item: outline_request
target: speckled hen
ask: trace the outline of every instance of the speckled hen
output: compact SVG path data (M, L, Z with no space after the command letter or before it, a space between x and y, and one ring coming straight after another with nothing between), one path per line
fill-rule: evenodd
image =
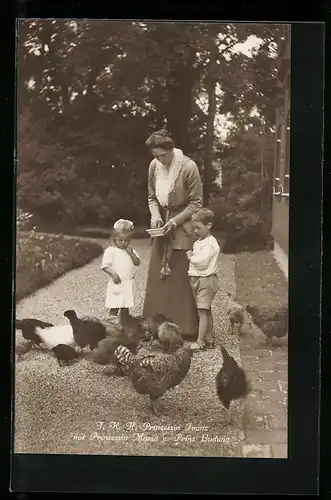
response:
M138 359L124 346L119 346L116 350L114 354L120 364L128 368L128 375L132 382L134 389L140 394L148 394L151 400L152 410L155 415L160 414L156 406L156 401L168 390L180 384L186 376L189 371L191 365L192 351L190 347L183 347L179 349L173 354L158 354L145 356Z
M246 310L251 316L252 320L257 327L263 332L266 337L266 342L268 343L272 342L273 337L281 338L286 336L288 329L288 310L287 306L283 306L278 308L266 306L262 307L251 305L246 306Z

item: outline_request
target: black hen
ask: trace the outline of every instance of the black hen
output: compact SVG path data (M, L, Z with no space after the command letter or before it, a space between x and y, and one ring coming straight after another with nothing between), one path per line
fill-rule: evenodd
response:
M57 344L59 345L55 346L52 350L54 354L57 359L60 366L65 366L69 364L74 360L79 357L79 355L76 350L72 347L64 344Z
M151 315L146 318L144 318L144 320L153 334L157 337L157 331L159 327L162 323L166 322L174 323L174 321L169 317L161 313L152 313Z
M153 313L148 317L144 319L144 323L145 323L148 330L155 340L158 336L158 329L160 325L166 321L171 321L164 315L160 313Z
M96 318L78 318L76 312L73 310L66 310L63 315L68 318L72 327L73 332L73 336L78 346L82 349L89 345L91 351L97 347L99 341L106 338L107 334L106 327L101 321Z
M244 397L249 393L250 389L244 370L238 366L237 362L229 354L223 346L221 346L223 361L223 365L222 367L216 376L216 388L218 397L222 404L228 411L228 424L231 420L230 407L231 400L236 400Z
M22 330L22 336L28 341L32 342L32 344L39 347L42 340L35 331L37 327L42 329L54 326L53 324L32 318L22 319L23 320L15 319L15 329Z
M143 316L134 316L128 315L123 322L123 328L124 334L127 339L132 341L132 346L134 346L134 349L138 350L140 343L145 337L145 330L143 322ZM134 354L135 352L130 349L130 343L128 347Z
M145 340L150 340L150 347L152 347L153 340L159 339L159 328L164 322L175 323L169 318L161 313L152 313L151 315L143 319L143 324L148 334L145 333Z
M134 317L130 316L125 319L124 325L119 329L114 329L111 333L109 330L107 337L99 342L97 348L93 351L92 360L96 363L102 365L108 365L110 364L115 366L115 371L110 372L122 376L126 374L125 367L121 367L117 361L116 357L114 355L116 348L121 345L125 346L132 354L136 354L145 336L145 331L142 325L142 317Z

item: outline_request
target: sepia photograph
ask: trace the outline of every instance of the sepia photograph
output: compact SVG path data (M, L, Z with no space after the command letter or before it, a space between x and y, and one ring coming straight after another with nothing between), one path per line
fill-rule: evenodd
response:
M254 22L122 21L74 19L17 19L16 40L16 264L15 283L13 452L19 454L45 454L265 458L288 459L288 287L291 103L291 24Z

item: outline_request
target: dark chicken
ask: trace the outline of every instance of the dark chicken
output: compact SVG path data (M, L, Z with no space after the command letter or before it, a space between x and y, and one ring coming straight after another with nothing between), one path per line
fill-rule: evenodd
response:
M143 320L149 333L150 333L153 339L157 339L158 337L158 329L160 325L166 321L172 321L164 315L159 313L153 313L148 317Z
M143 321L144 321L142 316L136 316L127 315L123 321L122 326L123 324L123 330L125 335L128 339L133 338L137 340L139 339L139 342L144 338L145 334L145 330Z
M37 329L43 329L48 328L54 326L53 324L32 318L27 318L22 320L16 319L15 322L15 329L22 331L22 335L25 340L32 342L32 346L40 347L40 345L43 341L37 333Z
M106 338L107 334L106 331L106 327L101 321L96 318L85 317L83 318L78 318L76 312L73 310L66 310L63 315L68 318L72 327L74 339L78 346L82 349L89 345L91 351L97 347L99 341Z
M216 376L216 389L219 400L227 410L228 419L227 423L231 422L230 404L232 400L243 398L249 393L250 389L244 370L238 366L237 362L229 354L225 348L221 345L221 349L223 358L223 365L222 367Z
M286 336L288 329L288 310L287 306L283 306L278 308L265 306L266 307L252 306L248 305L245 310L251 315L253 323L263 332L267 339L266 338L267 344L271 342L273 337L281 338Z
M71 364L71 362L79 357L79 355L76 350L72 347L64 344L59 344L52 349L52 350L59 364L59 366L66 366L70 364Z
M112 331L108 331L107 337L99 342L97 347L92 354L92 360L96 363L103 365L113 364L115 368L114 374L122 376L126 374L126 366L120 366L114 354L117 347L121 345L125 346L132 354L136 354L140 347L145 335L145 330L142 324L142 317L137 317L129 316L125 321L123 327L112 328Z
M179 327L169 318L162 314L158 313L154 313L144 320L144 324L150 336L151 344L155 338L160 342L162 346L164 351L170 353L174 352L177 348L183 345L183 341Z
M19 357L29 350L36 343L40 348L42 343L44 349L55 353L58 352L60 356L64 352L64 361L77 353L73 348L76 344L73 334L73 330L72 326L68 324L55 326L51 324L32 319L16 320L16 326L22 329L22 334L26 342L25 344L19 344L16 349L19 353Z
M31 350L33 346L33 343L34 342L23 339L25 340L20 342L15 346L15 353L17 357L18 360L21 360L22 356L26 353Z
M261 326L260 328L266 337L266 343L270 344L275 336L277 338L282 338L286 336L287 334L287 327L288 326L284 325L284 322L274 321L269 321Z
M287 305L282 306L278 307L274 306L261 306L247 305L246 310L252 317L256 322L262 324L269 321L287 321L288 315L288 309Z
M156 405L156 401L168 390L180 384L189 371L191 365L192 351L190 347L182 347L173 354L158 354L137 358L124 346L119 346L116 350L114 354L120 365L126 367L134 389L140 394L144 394L149 395L151 402L152 410L155 415L159 414Z

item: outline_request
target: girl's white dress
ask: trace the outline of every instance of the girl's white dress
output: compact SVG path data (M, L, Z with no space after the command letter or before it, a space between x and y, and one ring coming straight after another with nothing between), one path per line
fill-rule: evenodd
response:
M118 274L122 282L116 285L111 277L109 277L107 288L106 299L105 304L106 308L130 308L134 307L134 302L135 288L134 281L135 267L131 258L126 251L115 246L106 247L101 264L101 270L109 266ZM134 250L135 256L139 257L138 253Z

